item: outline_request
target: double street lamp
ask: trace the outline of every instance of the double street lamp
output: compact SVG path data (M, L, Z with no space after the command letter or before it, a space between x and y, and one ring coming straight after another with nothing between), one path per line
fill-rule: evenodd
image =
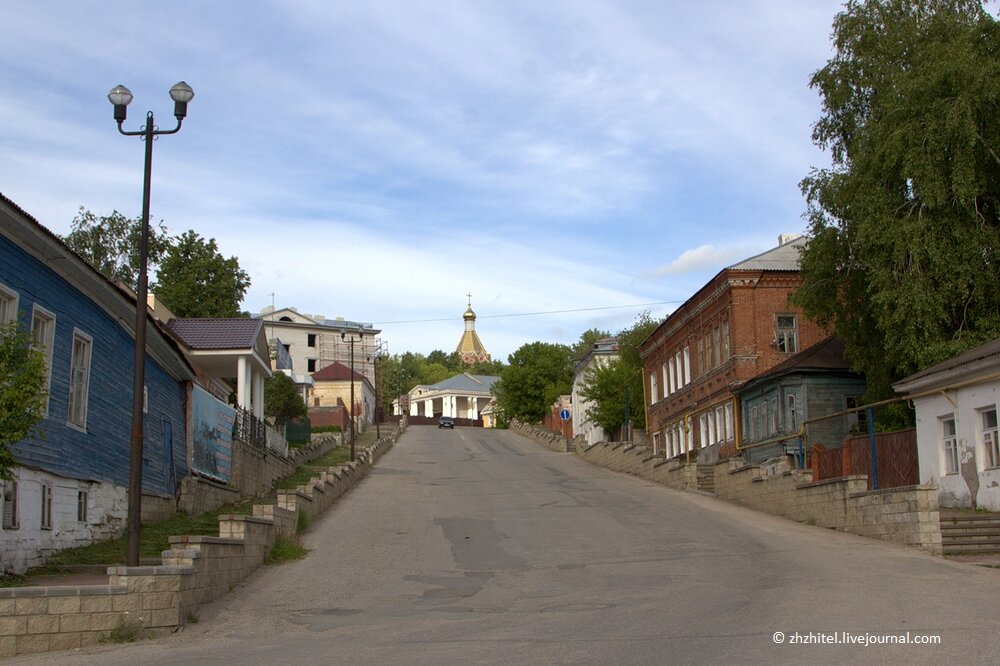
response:
M356 440L355 411L355 396L354 387L355 383L354 362L354 346L356 342L360 342L363 338L363 331L356 331L356 339L353 334L348 339L346 331L341 333L341 340L350 343L350 404L351 442L351 461L356 460L355 444Z
M127 107L133 99L132 93L124 85L118 85L109 92L108 99L114 106L114 118L121 134L127 136L140 136L145 143L145 155L141 230L139 252L139 273L136 297L135 332L135 365L134 369L128 500L126 565L138 566L140 561L139 555L142 489L143 417L144 397L148 276L147 272L152 148L155 136L166 134L173 134L178 132L187 113L187 105L195 95L189 85L182 81L170 88L170 95L175 103L174 112L176 127L171 130L160 130L156 128L153 111L147 112L145 127L137 131L125 131L122 126L127 117Z

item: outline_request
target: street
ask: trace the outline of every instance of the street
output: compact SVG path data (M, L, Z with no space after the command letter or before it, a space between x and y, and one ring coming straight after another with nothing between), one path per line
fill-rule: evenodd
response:
M10 663L151 664L503 664L942 663L993 663L1000 649L995 613L1000 591L1000 570L954 563L907 548L790 522L692 493L682 493L586 464L572 454L552 453L509 431L411 427L359 486L310 526L303 542L312 552L300 562L264 567L224 599L200 610L198 622L169 637L132 644L14 658ZM937 644L878 645L888 636Z

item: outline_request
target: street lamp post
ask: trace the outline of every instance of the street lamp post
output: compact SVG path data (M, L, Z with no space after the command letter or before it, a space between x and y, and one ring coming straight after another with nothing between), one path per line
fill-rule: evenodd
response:
M358 330L356 339L353 334L349 339L345 331L341 333L342 341L347 341L350 345L350 401L351 445L351 462L356 459L355 447L356 437L356 430L354 417L355 405L354 382L355 384L354 369L354 344L361 341L363 337L363 332Z
M380 411L382 407L378 378L378 363L380 358L387 354L387 342L380 340L375 345L374 355L366 359L373 362L373 374L375 393L375 414L374 418L376 427L376 439L380 439Z
M126 564L130 566L138 566L140 562L139 553L141 514L143 431L144 369L146 346L146 332L148 277L147 273L152 146L155 136L163 134L173 134L178 132L187 113L187 104L195 96L191 87L182 81L170 88L170 95L175 103L174 114L177 126L171 130L156 130L153 112L149 111L146 117L146 125L139 131L125 131L122 126L127 117L127 107L133 98L132 94L124 85L118 85L109 92L108 99L114 106L114 118L121 134L127 136L140 136L145 143L145 152L141 232L139 251L139 275L136 296L135 333L135 364L134 369L128 499Z

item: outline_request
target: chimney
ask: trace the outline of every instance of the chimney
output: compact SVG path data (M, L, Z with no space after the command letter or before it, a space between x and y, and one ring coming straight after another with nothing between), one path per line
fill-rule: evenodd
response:
M798 238L800 234L780 234L778 237L778 245L782 246L791 242Z

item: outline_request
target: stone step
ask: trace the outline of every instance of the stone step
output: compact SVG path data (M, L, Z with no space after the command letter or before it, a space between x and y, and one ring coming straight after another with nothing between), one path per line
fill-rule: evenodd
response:
M967 537L995 537L1000 539L1000 530L990 527L946 527L942 524L941 528L942 538L957 539Z
M966 544L954 545L950 543L943 543L942 551L944 555L982 554L991 553L1000 553L1000 545L994 544Z

